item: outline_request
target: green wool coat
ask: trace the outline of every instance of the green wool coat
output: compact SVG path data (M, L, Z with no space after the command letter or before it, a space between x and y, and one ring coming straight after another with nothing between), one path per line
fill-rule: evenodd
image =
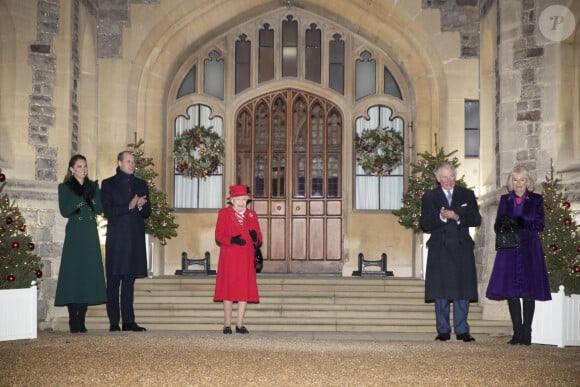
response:
M107 299L102 258L95 215L103 212L99 188L97 186L94 198L94 211L88 206L82 196L71 190L66 184L62 183L58 187L60 212L63 217L68 218L55 298L55 306L62 306L73 303L85 303L91 305L106 303Z

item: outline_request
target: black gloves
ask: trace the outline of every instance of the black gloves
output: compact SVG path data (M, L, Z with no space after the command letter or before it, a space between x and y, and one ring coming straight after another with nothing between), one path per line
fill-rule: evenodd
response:
M521 217L515 217L510 220L510 224L511 224L514 230L514 231L518 232L523 230L524 228L524 219Z
M503 216L502 214L498 220L498 224L501 226L511 226L511 220L512 218L508 215L504 214Z
M257 241L257 234L255 230L250 230L249 233L253 242L256 243Z
M515 217L513 218L505 214L500 216L498 220L498 225L500 230L506 230L511 229L515 232L521 232L524 228L524 219L521 217Z
M246 242L245 240L241 238L241 234L240 234L231 238L230 242L232 245L235 244L242 246L243 246L247 243Z

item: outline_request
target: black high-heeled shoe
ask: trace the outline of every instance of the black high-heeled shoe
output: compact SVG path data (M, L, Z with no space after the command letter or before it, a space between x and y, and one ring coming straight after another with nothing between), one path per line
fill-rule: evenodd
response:
M236 326L236 333L244 334L248 334L249 332L245 326L240 327Z
M232 330L231 327L227 326L228 327L224 327L223 330L223 334L232 334Z

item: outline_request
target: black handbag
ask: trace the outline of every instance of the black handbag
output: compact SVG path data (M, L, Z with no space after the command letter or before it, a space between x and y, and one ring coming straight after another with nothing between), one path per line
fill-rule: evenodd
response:
M249 232L253 242L254 242L254 247L255 265L255 269L257 273L261 272L261 271L263 267L263 257L260 248L257 243L258 241L257 234L255 230L250 230Z
M513 226L506 224L500 226L499 232L496 233L496 237L495 246L496 250L517 248L520 247L520 241L519 232L514 231Z
M255 253L255 268L257 273L260 273L263 267L263 258L261 250L258 246L254 245Z

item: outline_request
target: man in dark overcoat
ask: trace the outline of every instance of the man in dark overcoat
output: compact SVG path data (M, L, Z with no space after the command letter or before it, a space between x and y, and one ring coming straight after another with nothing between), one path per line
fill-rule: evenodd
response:
M476 196L472 190L455 185L457 169L451 164L444 161L436 170L435 174L440 186L425 193L422 198L420 225L424 231L431 234L427 243L428 251L425 284L425 300L428 302L435 301L435 308L437 335L436 340L445 341L450 339L451 328L449 319L450 301L453 301L453 313L454 331L458 340L467 342L476 340L470 335L467 319L470 301L478 301L477 278L473 248L474 243L469 233L469 227L477 227L482 223Z
M145 331L146 329L136 324L133 305L134 284L137 277L145 277L147 273L147 265L145 235L145 219L151 215L151 208L148 200L149 194L147 182L134 176L135 166L135 161L133 153L129 151L123 151L118 154L118 167L115 175L103 181L101 191L104 214L107 219L106 258L107 292L107 311L110 323L110 331L121 331L119 324L122 316L122 331ZM119 291L121 287L121 306L119 309Z

